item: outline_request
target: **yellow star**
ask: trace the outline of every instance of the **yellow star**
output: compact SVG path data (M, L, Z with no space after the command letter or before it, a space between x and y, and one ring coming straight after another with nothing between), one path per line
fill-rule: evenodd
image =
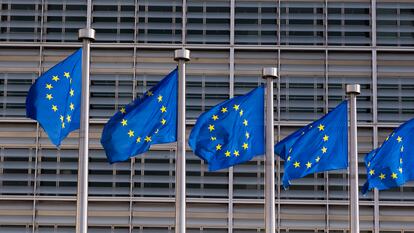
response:
M239 151L235 150L233 153L236 157L239 156Z
M398 177L399 176L395 173L391 173L393 174L391 175L392 179L397 179Z
M69 79L71 85L72 82L72 78Z
M62 115L60 115L60 118L61 122L64 122L64 116Z
M128 133L129 137L133 137L134 135L134 131L133 130L129 130Z
M321 149L322 153L326 153L327 152L327 148L325 147L324 147Z
M404 152L404 146L401 146L400 152Z
M402 141L402 137L398 136L396 140L400 143Z
M328 135L324 135L323 139L325 142L329 140L329 136Z
M239 108L239 105L235 105L234 104L233 109L235 109L237 112Z
M222 107L221 112L224 113L228 111L226 107Z
M140 143L141 141L141 137L137 137L136 142L136 143Z
M297 162L297 160L294 164L295 169L296 168L300 167L300 162Z
M245 134L246 139L249 139L250 135L247 131Z
M62 122L61 127L64 128L65 128L65 124L66 123Z
M323 131L324 129L324 125L320 124L318 127L319 131Z
M308 168L311 168L312 164L312 163L308 161L306 164L307 169Z
M222 149L222 145L221 144L217 144L219 145L216 145L216 151L217 151Z
M225 154L226 157L230 157L231 154L230 151L226 151Z
M214 130L215 130L214 125L209 125L209 130L210 132Z
M244 150L247 150L248 148L248 144L246 143L245 142L242 146Z
M69 94L70 92L70 96L74 96L74 90L72 89L71 88Z
M401 174L403 171L402 167L398 167L400 168L398 169Z
M71 116L69 115L67 115L66 119L68 123L71 122Z
M46 88L49 90L53 88L54 87L50 84L46 84Z
M401 157L400 159L400 164L404 163L403 162L403 159Z
M241 117L243 114L243 110L239 110L241 111L239 113Z
M319 162L320 161L320 157L319 156L314 160L317 162Z
M127 120L125 119L124 118L121 122L122 126L126 126L127 124Z
M216 137L211 137L211 141L215 141L216 139Z
M56 82L60 81L59 80L58 76L53 76L52 80Z
M162 119L161 122L162 125L165 125L166 124L166 120L164 119Z
M290 161L291 160L291 156L288 156L287 161Z
M70 110L72 110L73 112L74 108L74 104L72 103L70 103Z
M387 136L385 140L386 141L390 140L389 139L389 136Z
M367 165L369 168L371 164L369 161Z
M56 105L52 105L52 109L55 113L58 109Z
M53 98L52 94L46 94L46 99L51 100Z
M375 170L371 169L369 172L369 173L371 176L375 174Z
M147 91L147 94L145 95L149 96L153 96L153 92L151 91Z
M161 96L160 94L157 99L158 99L158 102L161 102L163 98L162 94Z
M144 140L147 142L151 142L151 137L147 136L146 136Z
M379 176L380 179L382 180L386 178L385 174L381 173Z
M70 76L69 72L64 72L64 76L67 78L71 77Z
M163 113L167 112L167 108L164 106L162 106L160 110L161 110L162 114Z
M124 114L126 113L126 110L123 106L120 110L121 113Z
M245 119L243 122L243 123L246 127L248 125L248 121Z
M213 115L212 118L215 122L218 118L219 119L220 118L216 115Z

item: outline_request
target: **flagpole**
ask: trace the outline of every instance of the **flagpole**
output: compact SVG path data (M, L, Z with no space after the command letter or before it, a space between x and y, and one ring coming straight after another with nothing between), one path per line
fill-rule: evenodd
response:
M190 60L190 51L184 48L182 49L175 50L175 55L174 60L178 62L178 105L177 134L177 142L176 165L176 170L175 199L176 204L175 215L176 219L175 228L176 233L186 233L186 180L185 139L186 123L185 106L185 88L186 80L185 63Z
M88 141L89 127L89 99L90 91L89 93L90 53L90 44L95 38L95 31L91 27L91 0L88 0L87 5L87 17L86 28L79 30L79 40L83 40L82 61L82 73L81 114L79 136L79 147L78 170L77 208L76 219L76 233L87 233L88 227L88 147L89 139Z
M349 96L350 108L350 154L349 152L350 158L350 219L350 233L359 233L359 211L358 174L358 163L357 140L357 115L356 100L356 96L360 94L360 84L353 84L351 85L346 85L346 94Z
M273 85L274 81L277 77L277 68L270 67L268 68L263 68L262 73L263 79L266 79L266 122L265 126L266 130L265 141L266 139L265 164L265 225L266 233L275 233L275 218L276 220L275 211L275 175L274 142L274 116L273 93Z

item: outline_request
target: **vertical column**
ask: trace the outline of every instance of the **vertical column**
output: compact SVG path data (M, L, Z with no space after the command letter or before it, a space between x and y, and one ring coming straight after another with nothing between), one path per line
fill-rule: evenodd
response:
M175 230L176 233L186 233L186 177L185 138L186 123L185 106L186 108L185 99L185 83L186 85L185 76L185 63L190 60L190 51L184 48L182 49L175 50L175 55L174 59L178 62L178 72L179 76L178 83L178 98L177 141L176 166L176 180L175 191L176 189L175 198L176 204L175 215L176 219Z
M233 233L233 203L234 188L233 190L234 184L234 174L233 165L231 168L230 166L228 170L229 174L229 178L228 189L229 187L228 194L228 201L229 199L228 206L228 233ZM234 96L234 76L235 71L234 56L235 56L234 47L230 47L230 65L229 86L229 98L233 98Z
M278 50L277 65L278 69L277 90L276 96L277 100L277 123L278 121L277 128L277 141L279 142L281 139L281 129L280 125L281 115L281 100L280 102L281 97L280 92L281 94L281 74L280 76L281 68L281 51L279 48ZM280 215L281 217L281 205L280 201L281 191L281 160L279 156L276 157L277 171L277 202L277 223L276 228L278 233L280 232L281 220Z
M373 147L376 148L378 147L378 114L377 91L377 33L376 14L377 16L376 5L376 0L371 0L371 31L372 55L372 93L373 121L374 125L373 132ZM376 189L374 189L374 233L379 233L379 191Z
M87 17L86 28L79 30L79 39L83 41L82 62L82 84L81 107L81 114L79 136L79 147L78 170L77 208L76 219L76 233L87 233L88 223L88 151L88 147L89 139L88 141L89 127L89 87L90 79L89 81L90 51L90 44L95 38L95 30L91 29L91 0L88 0L87 4Z
M263 68L262 72L262 76L266 81L266 102L265 106L266 108L265 112L266 114L265 127L266 131L265 138L266 142L265 161L265 225L266 233L275 233L275 218L276 220L275 211L275 170L274 147L274 115L273 92L273 87L274 81L277 77L277 68Z
M38 122L36 122L36 135L35 144L36 142L35 151L34 174L33 191L33 202L32 209L33 207L32 216L32 233L35 233L36 229L36 216L37 210L36 212L37 200L37 189L38 169L39 160L38 156L39 156L40 145L39 140L40 142L40 130L39 128L40 126ZM42 73L43 69L42 70L43 62L43 46L39 46L39 64L38 76L39 78Z
M234 57L235 53L234 49L235 37L235 1L237 0L230 0L230 63L229 90L229 98L233 98L234 96L234 76L235 70ZM231 166L228 170L229 175L228 198L229 202L228 203L228 233L233 233L233 213L234 209L233 202L234 188L233 190L234 184L234 170Z
M358 173L358 163L357 140L357 115L356 100L356 96L360 94L360 84L354 84L352 85L346 85L346 93L349 97L350 109L350 137L349 135L350 149L349 153L350 159L350 212L350 233L359 233L359 212Z
M187 2L186 0L182 0L182 36L181 41L182 39L182 45L186 44L186 24L187 20L186 16L187 10Z
M327 114L329 111L329 63L328 65L329 54L327 49L325 49L325 85L325 89L324 87L325 93L325 109L324 114ZM324 172L325 178L325 187L326 203L325 232L329 233L330 212L329 203L330 205L329 196L329 173L330 172L326 171ZM326 0L325 10L323 10L327 12L327 2ZM326 45L327 43L327 38L326 40ZM326 35L327 37L327 32Z

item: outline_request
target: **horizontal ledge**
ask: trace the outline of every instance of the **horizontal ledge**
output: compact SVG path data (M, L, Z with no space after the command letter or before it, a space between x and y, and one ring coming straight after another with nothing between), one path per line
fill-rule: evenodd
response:
M251 50L295 50L316 51L320 50L337 51L373 51L371 50L382 51L407 52L414 52L414 47L410 46L405 47L397 46L340 46L332 45L334 46L327 45L317 46L295 45L246 45L214 44L209 44L205 45L201 44L186 44L183 46L187 49L201 49L199 50L215 49L228 50L228 49ZM182 44L152 44L130 43L91 43L91 48L122 48L153 49L165 49L172 50L182 48ZM82 43L78 42L63 42L65 43L47 42L0 42L0 47L47 47L70 48L77 48L82 46Z
M362 127L367 128L374 127L374 126L386 128L393 128L398 126L402 124L400 123L362 123L358 122L358 127ZM5 117L1 118L0 116L0 123L36 123L36 121L31 119L25 118L17 118ZM312 122L310 121L274 121L274 126L276 127L280 125L281 126L303 126L307 125ZM108 120L109 119L90 119L90 124L105 124ZM190 126L195 125L196 121L195 119L189 119L191 120L186 120L186 125Z

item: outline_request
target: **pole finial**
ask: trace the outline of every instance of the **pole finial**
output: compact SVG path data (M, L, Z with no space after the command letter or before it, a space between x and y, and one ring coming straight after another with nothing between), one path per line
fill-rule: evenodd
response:
M269 78L277 79L276 78L278 77L277 72L277 68L273 67L266 67L262 69L262 76L264 79Z
M347 95L352 94L359 95L360 93L360 85L358 84L347 84L346 87L346 94L349 94Z
M175 50L174 56L174 60L179 61L177 60L182 60L189 61L190 59L190 50L182 48L183 49L179 49Z
M84 29L79 29L78 35L78 39L80 40L85 39L95 40L95 31L94 29L82 28Z

